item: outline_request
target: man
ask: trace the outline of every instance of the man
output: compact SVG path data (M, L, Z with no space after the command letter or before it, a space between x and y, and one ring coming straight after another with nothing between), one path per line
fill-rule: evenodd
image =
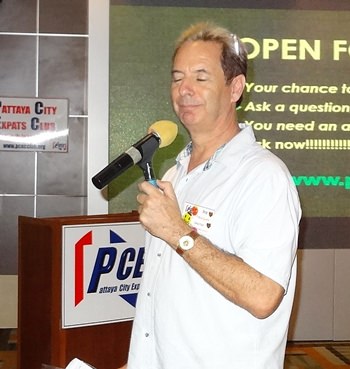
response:
M175 112L190 134L191 142L178 156L176 165L167 172L162 181L157 182L158 188L146 182L140 183L138 196L140 221L147 232L145 267L134 322L127 369L282 369L289 321L295 288L296 254L300 207L297 192L287 168L277 157L256 143L251 127L237 123L236 107L244 90L247 65L246 51L238 38L225 29L204 23L191 26L180 38L173 57L171 96Z

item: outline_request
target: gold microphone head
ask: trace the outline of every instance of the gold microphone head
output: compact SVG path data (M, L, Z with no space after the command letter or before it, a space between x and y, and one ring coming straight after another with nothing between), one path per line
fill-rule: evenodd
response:
M150 126L148 130L148 133L153 133L157 135L159 137L160 141L159 148L165 147L169 145L174 141L176 137L178 132L178 128L177 124L171 121L167 120L159 120L161 121L157 121Z

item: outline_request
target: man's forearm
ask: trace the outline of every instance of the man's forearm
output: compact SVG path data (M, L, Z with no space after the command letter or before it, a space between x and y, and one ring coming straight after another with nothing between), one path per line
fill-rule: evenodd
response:
M265 318L272 314L281 302L284 294L284 289L277 283L261 273L257 271L238 257L217 248L208 240L205 237L201 236L195 240L195 247L183 254L185 261L195 270L215 289L230 301L245 309L258 318Z

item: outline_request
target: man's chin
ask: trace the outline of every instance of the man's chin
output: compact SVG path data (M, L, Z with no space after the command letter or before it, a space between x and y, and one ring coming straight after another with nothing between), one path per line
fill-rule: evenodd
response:
M192 125L195 124L198 119L197 118L193 113L189 113L187 112L180 115L180 119L183 124L183 125L187 127Z
M197 121L199 121L201 118L198 110L194 109L190 108L192 109L187 108L189 109L184 109L180 110L179 115L179 117L183 123L187 122L189 123Z

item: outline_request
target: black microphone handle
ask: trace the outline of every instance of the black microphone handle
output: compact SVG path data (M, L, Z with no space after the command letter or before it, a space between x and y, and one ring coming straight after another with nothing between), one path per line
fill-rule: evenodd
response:
M138 163L143 170L145 169L144 166L145 163L151 162L155 150L159 147L160 139L155 133L150 133L140 140L119 156L103 169L92 178L92 183L99 189L101 189L107 185L115 178L120 175L129 168L134 165Z
M129 168L135 164L131 156L126 153L123 153L93 177L92 181L96 188L101 189L111 182L115 178L121 174Z

